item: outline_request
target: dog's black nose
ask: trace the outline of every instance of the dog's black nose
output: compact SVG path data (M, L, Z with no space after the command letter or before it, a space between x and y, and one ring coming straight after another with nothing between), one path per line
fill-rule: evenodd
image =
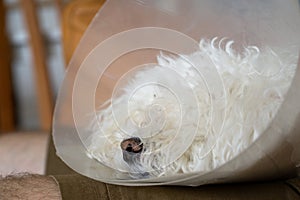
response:
M131 137L133 138L129 138L122 141L120 147L121 145L122 150L125 151L132 153L141 153L143 149L143 144L140 138L136 137Z

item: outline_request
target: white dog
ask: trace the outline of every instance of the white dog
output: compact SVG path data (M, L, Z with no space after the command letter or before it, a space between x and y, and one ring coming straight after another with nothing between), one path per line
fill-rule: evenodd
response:
M156 66L149 66L134 72L130 80L118 90L117 95L113 98L98 111L96 120L92 124L91 143L88 148L88 154L103 164L122 172L128 172L135 178L143 178L173 174L210 171L235 157L257 139L263 132L276 113L290 84L296 68L296 55L291 55L268 47L260 48L253 46L245 47L240 54L233 50L233 41L218 40L216 38L211 41L201 40L199 50L191 55L175 57L160 55Z

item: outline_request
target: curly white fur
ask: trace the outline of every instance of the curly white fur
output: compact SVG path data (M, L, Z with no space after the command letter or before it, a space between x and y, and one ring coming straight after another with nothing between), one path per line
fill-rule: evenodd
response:
M91 124L91 143L88 149L88 154L102 163L123 172L140 173L148 172L149 176L161 176L180 173L207 172L227 162L239 154L258 138L263 132L276 113L283 100L296 68L296 55L292 55L266 47L260 49L255 46L246 46L240 54L236 52L232 46L234 41L214 40L200 40L199 50L190 55L176 58L163 55L158 56L158 66L147 67L134 73L131 80L122 88L123 93L105 104L97 113L98 118ZM145 148L138 163L132 167L123 161L120 146L121 141L132 136L142 138ZM213 77L203 77L203 70L207 76L216 69L223 83L224 92L219 96L208 90L205 79ZM226 118L220 131L215 130L214 124L208 124L213 112ZM182 88L187 88L192 90L196 103L188 95L184 101L187 104L183 110L177 96L192 94L183 92ZM193 117L193 112L197 110L198 124ZM177 157L169 159L178 151L183 153ZM214 111L212 111L212 100L216 102ZM163 148L172 142L173 148ZM193 143L189 144L187 138L192 138ZM169 87L164 87L160 82L166 83ZM196 134L191 137L193 130L197 130ZM204 155L203 149L209 149ZM180 76L175 76L174 72ZM192 65L196 62L197 66Z

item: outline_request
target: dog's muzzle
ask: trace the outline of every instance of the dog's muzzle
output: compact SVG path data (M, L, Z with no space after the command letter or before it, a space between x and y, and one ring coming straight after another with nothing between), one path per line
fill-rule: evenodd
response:
M143 150L143 144L140 138L136 137L131 137L133 138L129 138L122 141L120 145L123 153L123 157L124 161L130 164L138 162L138 161Z
M141 153L143 149L143 144L140 138L136 137L131 138L127 139L126 139L121 142L121 146L122 150L127 152L130 153Z

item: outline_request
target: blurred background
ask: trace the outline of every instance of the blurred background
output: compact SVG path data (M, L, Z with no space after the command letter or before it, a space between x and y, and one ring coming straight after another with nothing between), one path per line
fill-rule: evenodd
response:
M14 110L15 117L14 126L15 130L36 130L40 129L40 121L37 104L37 94L35 82L34 60L31 49L30 38L30 34L27 26L27 21L21 0L4 0L4 4L6 11L6 25L5 30L7 34L9 43L11 50L11 72L13 92ZM52 94L52 100L54 100L64 75L65 62L63 56L61 37L60 16L60 12L57 3L59 1L51 0L39 0L34 4L38 23L39 33L42 37L44 50L45 51L44 56L46 70L49 78L50 87ZM24 3L28 4L28 0Z
M45 170L45 164L47 156L47 147L48 141L51 131L52 118L55 101L58 91L63 79L66 67L76 46L89 23L104 1L102 0L2 0L0 6L0 125L0 176L21 172L27 172L43 174Z

